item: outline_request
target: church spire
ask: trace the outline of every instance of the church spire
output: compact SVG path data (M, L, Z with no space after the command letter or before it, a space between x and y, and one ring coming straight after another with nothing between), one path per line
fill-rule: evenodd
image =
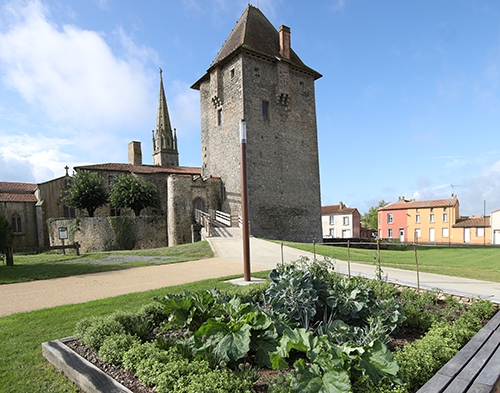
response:
M177 140L176 133L172 131L164 88L162 75L163 71L160 67L160 86L158 102L158 107L156 125L156 132L153 130L153 164L161 166L178 166L178 159Z

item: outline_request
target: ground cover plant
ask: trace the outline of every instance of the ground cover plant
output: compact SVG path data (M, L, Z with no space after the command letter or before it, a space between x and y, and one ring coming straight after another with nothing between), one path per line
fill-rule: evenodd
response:
M166 294L155 298L155 303L147 305L137 312L125 313L121 311L102 317L91 316L78 321L76 335L81 343L97 352L100 358L132 372L147 386L158 392L282 392L400 392L414 392L466 343L495 312L492 302L478 299L468 306L449 296L443 296L438 291L426 292L422 297L409 289L402 291L382 281L368 281L359 277L349 278L332 273L332 264L328 261L301 260L280 265L269 273L269 284L247 289L244 294L215 289ZM406 346L394 339L405 328L417 333L417 339Z
M155 296L162 296L166 293L181 293L186 289L194 292L216 287L223 290L233 285L223 282L231 277L223 277L219 279L213 279L155 290L130 294L78 304L59 306L53 308L20 313L0 318L0 393L24 392L35 393L77 393L78 389L61 374L57 372L41 355L41 343L73 335L77 321L89 316L107 316L118 310L122 312L136 312L144 305L150 303Z
M442 247L417 245L419 271L424 272L442 274L451 276L469 278L496 282L500 282L499 248L493 247ZM284 245L303 250L311 253L315 251L317 255L339 260L357 262L368 264L374 264L378 258L377 251L372 249L360 249L351 247L348 252L346 247L337 247L320 244L312 244L283 242ZM416 270L414 247L410 244L406 250L380 250L380 258L382 266L410 270Z
M50 252L30 255L14 254L15 263L13 267L0 264L0 284L6 284L71 276L117 270L140 266L185 262L214 257L213 253L208 242L203 241L177 246L142 250L89 253L78 256L68 252L66 256L61 253Z

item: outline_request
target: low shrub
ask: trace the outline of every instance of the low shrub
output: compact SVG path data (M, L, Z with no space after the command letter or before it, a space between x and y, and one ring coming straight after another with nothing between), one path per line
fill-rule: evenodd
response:
M98 354L100 359L105 362L116 365L121 365L123 361L123 357L126 352L130 349L135 342L138 342L138 339L133 337L129 334L113 334L105 339L102 344L99 350Z
M79 322L76 327L76 337L84 344L98 351L106 338L111 335L116 334L124 334L126 329L117 321L110 317L101 318L89 317Z

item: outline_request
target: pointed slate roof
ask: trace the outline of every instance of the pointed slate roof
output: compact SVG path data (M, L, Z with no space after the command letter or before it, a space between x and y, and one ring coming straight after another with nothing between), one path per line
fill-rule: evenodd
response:
M160 86L158 102L157 121L156 128L157 132L163 132L165 137L168 136L172 139L172 129L170 121L165 92L164 89L162 75L162 71L160 68Z
M205 75L194 84L191 88L199 89L199 85L209 74L213 68L224 63L241 50L245 50L274 59L282 61L286 61L305 72L312 74L317 79L323 76L316 71L306 66L295 52L291 48L290 53L290 59L283 58L280 53L279 33L261 11L257 8L249 5L233 29Z

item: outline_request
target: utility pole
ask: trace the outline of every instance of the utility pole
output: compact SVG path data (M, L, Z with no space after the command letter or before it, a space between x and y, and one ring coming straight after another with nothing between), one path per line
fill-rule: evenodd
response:
M248 196L247 173L246 142L247 144L246 125L245 119L241 120L239 129L240 133L241 157L241 193L242 227L243 253L244 275L244 281L251 281L250 266L250 246L249 242L248 217Z

